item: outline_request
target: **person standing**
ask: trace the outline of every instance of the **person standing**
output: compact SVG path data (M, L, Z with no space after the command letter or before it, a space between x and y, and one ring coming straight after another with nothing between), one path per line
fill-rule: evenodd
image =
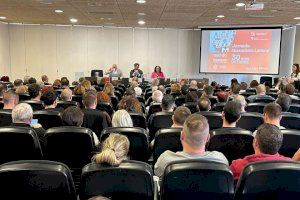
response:
M143 72L140 68L139 70L139 63L135 63L134 66L134 70L133 68L130 72L130 78L137 77L138 78L142 78L143 76Z

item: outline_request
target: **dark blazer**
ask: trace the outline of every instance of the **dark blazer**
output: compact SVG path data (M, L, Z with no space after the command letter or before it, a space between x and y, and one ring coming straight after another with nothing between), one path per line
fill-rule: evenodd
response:
M100 135L103 129L108 127L108 126L105 115L104 115L102 111L95 109L88 109L84 108L82 110L84 114L84 118L83 122L82 127L89 128L100 138Z

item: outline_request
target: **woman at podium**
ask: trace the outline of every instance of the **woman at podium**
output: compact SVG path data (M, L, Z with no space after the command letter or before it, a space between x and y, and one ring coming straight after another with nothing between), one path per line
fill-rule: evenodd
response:
M164 74L161 70L161 67L160 66L156 66L154 69L154 72L152 72L151 77L151 78L155 79L156 78L165 78Z

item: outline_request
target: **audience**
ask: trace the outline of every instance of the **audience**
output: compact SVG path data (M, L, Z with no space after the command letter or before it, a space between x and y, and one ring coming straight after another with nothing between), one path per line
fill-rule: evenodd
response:
M211 104L210 100L206 97L201 97L198 102L198 107L199 111L210 111L211 109Z
M256 88L259 84L257 80L252 80L250 83L250 88L256 89Z
M132 96L125 96L125 98L124 96L120 102L119 101L118 108L119 110L123 109L127 111L128 112L142 113L142 109L141 104L138 100L138 99Z
M89 128L94 131L99 138L100 138L101 133L104 128L108 127L107 121L105 116L103 112L99 110L96 109L97 105L97 97L95 92L91 91L90 91L83 94L82 101L85 108L83 110L82 108L83 115L84 113L83 122L83 127Z
M110 96L108 96L105 92L101 91L97 93L97 101L98 103L102 102L107 103L111 103L111 99Z
M198 101L198 96L196 92L194 91L190 91L192 92L188 92L186 95L186 99L185 99L187 103L190 102L197 103Z
M62 90L61 93L60 97L62 101L72 101L72 90L68 89L70 88L66 88Z
M10 91L5 92L3 96L3 101L4 105L3 110L11 110L15 108L15 107L19 102L19 95L12 90L8 90Z
M0 101L2 101L4 93L7 91L7 85L3 83L0 83Z
M28 84L36 84L37 82L37 81L34 77L30 77L28 80Z
M282 110L282 112L288 112L290 108L292 101L291 97L290 96L290 95L284 93L280 93L277 98L276 101L277 104L280 105L280 106Z
M133 127L133 122L130 115L129 114L126 110L122 109L123 110L119 110L114 113L112 120L112 127Z
M293 84L289 83L290 84L285 85L283 89L285 93L289 95L291 98L292 99L298 100L300 99L299 97L294 95L295 91L295 88Z
M247 103L244 96L240 95L237 95L231 100L238 103L241 105L241 113L247 112L245 110L245 108L247 105Z
M26 85L22 85L16 88L16 93L19 94L24 94L28 92L28 87Z
M123 160L124 161L128 159L127 155L128 155L130 143L127 137L123 135L115 133L111 133L107 139L103 142L102 147L102 151L93 156L92 161L98 164L107 164L111 166L117 166L121 164Z
M112 97L110 96L114 96L114 87L111 83L107 83L104 85L103 92L105 93L109 96Z
M16 89L21 86L23 85L23 80L19 79L16 79L13 84L14 85L14 89Z
M56 107L58 102L58 98L56 92L53 90L47 90L44 92L43 93L41 97L41 101L43 101L44 108L47 110L59 111L60 113L62 110L62 108L58 108Z
M28 92L31 99L31 100L40 101L41 95L40 86L38 84L34 83L33 84L29 84L28 87Z
M218 102L222 103L223 101L223 103L226 102L227 102L228 98L228 93L223 91L221 91L217 93L217 96Z
M162 112L173 112L173 111L175 107L175 103L174 99L172 95L164 95L163 99L162 100L161 109L162 107Z
M70 126L81 127L83 123L84 119L84 114L81 109L76 106L71 106L67 108L62 112L62 120L63 126ZM92 135L94 143L96 146L99 145L99 140L96 134L95 135L94 131Z
M172 128L183 128L184 123L187 118L187 117L191 115L191 111L187 107L183 106L179 106L174 112L173 116L172 117L173 125L172 123Z
M43 75L42 74L41 79L45 86L46 85L50 85L49 82L48 76L47 75Z
M81 85L79 85L75 87L74 90L74 94L77 95L83 95L84 94L86 90L84 89L86 88Z
M226 129L230 128L231 129L239 129L241 128L237 128L236 125L241 116L241 106L239 103L232 101L228 101L230 102L227 102L223 110L222 115L223 125L222 123L222 128L218 129L226 131Z
M262 161L274 161L279 160L283 161L284 160L291 161L291 158L289 158L279 155L278 152L282 144L283 136L278 126L272 124L266 123L258 127L258 128L257 132L253 141L253 148L255 153L251 155L249 155L241 159L239 159L232 161L232 163L230 167L232 172L233 172L235 182L238 180L243 169L247 164Z
M254 102L254 101L257 97L261 97L267 99L274 100L275 102L275 99L268 95L266 95L266 89L265 85L261 84L257 86L256 89L256 95L252 95L247 98L249 101L250 102Z
M189 86L190 90L197 91L198 89L197 85L197 81L195 80L193 80L191 81Z
M206 98L212 97L214 92L214 88L212 86L206 85L204 88L204 94L203 92L202 97L208 97Z
M160 90L157 90L153 92L152 95L152 101L153 99L152 103L161 103L162 102L163 94Z
M134 89L136 97L141 97L143 93L142 90L143 89L139 87L135 87Z
M271 124L276 126L280 129L285 129L284 127L280 126L280 122L282 117L281 114L282 114L282 110L280 106L276 103L270 103L266 105L265 104L263 117L264 119L264 123L266 123Z
M186 120L184 124L183 130L181 133L181 140L183 151L177 152L176 153L168 150L161 154L156 162L154 167L154 171L155 175L161 179L164 173L166 166L172 162L179 160L192 159L197 159L202 160L213 161L223 163L228 165L228 161L222 153L214 151L213 152L205 151L205 146L209 139L209 126L206 118L199 114L191 114Z

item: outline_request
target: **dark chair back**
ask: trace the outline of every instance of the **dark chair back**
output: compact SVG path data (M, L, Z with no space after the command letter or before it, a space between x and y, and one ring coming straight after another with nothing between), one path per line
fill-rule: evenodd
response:
M285 156L288 157L293 157L293 156L298 149L299 149L300 145L300 130L288 129L282 129L281 131L283 134L283 140L282 145L279 151L280 154Z
M247 101L247 97L248 97L252 95L255 95L257 93L249 92L243 92L239 94L243 96L244 96Z
M39 140L36 133L32 128L28 127L3 127L1 128L0 129L0 164L11 161L31 159L42 159L43 156Z
M136 200L154 200L154 192L153 175L151 167L147 164L142 162L134 161L126 161L115 167L91 163L85 166L82 171L80 191L80 200L87 200L92 197L98 195L110 197L117 200L125 199Z
M0 110L0 127L7 126L9 126L12 122L12 110Z
M117 110L118 108L118 104L119 102L118 97L114 96L111 96L113 97L109 97L111 98L111 102L114 110Z
M143 96L138 96L137 98L139 101L140 102L144 104L145 104L145 100Z
M300 99L298 98L292 98L292 104L300 104Z
M224 107L226 104L226 102L219 102L221 103L217 103L213 106L212 111L221 112L223 111Z
M223 123L222 116L223 115L219 112L211 111L202 111L198 113L200 114L207 118L210 129L211 130L218 129L216 128L221 128Z
M258 102L264 103L268 103L273 102L276 100L274 98L270 96L270 97L261 96L263 97L259 96L257 96L257 97L253 99L254 104L255 103L260 103Z
M300 124L299 122L300 118L300 114L284 112L282 114L282 118L280 122L281 126L282 126L289 129L296 129L300 130Z
M25 100L27 101L23 101L19 103L26 103L30 105L32 107L33 111L42 110L44 109L43 102L41 101L29 100Z
M247 88L246 91L247 92L253 93L256 94L256 88Z
M231 170L230 172L229 166L224 164L210 161L192 160L184 160L170 163L166 168L163 176L161 190L161 200L196 200L200 199L221 200L228 200L232 199L234 192L233 176Z
M246 157L244 156L250 155L254 153L252 144L254 138L251 132L247 130L236 128L220 128L222 129L217 129L213 131L212 131L210 140L206 148L210 151L217 151L221 152L225 155L229 162L230 163L232 162L231 161L236 159Z
M275 99L277 99L278 95L279 94L275 93L269 92L271 93L266 93L266 95L268 95Z
M218 98L215 96L210 96L208 97L211 103L211 106L213 106L218 103Z
M250 131L253 132L262 124L264 123L263 116L262 114L258 113L246 112L241 114L241 118L239 119L237 123L237 127L239 127Z
M289 112L300 114L300 105L296 104L291 104L291 105L288 111Z
M51 161L39 160L23 160L21 161L17 161L6 163L0 166L0 178L1 196L12 199L51 200L55 199L60 200L77 200L76 196L75 189L71 173L69 168L65 165L61 163Z
M57 104L57 108L61 108L66 109L71 106L75 106L79 107L81 105L76 101L59 101Z
M82 95L73 95L72 97L72 101L74 101L78 102L81 108L83 108L84 107L82 101Z
M19 101L24 101L32 99L31 98L29 94L27 93L23 93L25 94L19 94Z
M81 127L68 126L59 127L51 128L46 131L45 138L45 152L44 152L46 159L61 162L67 164L71 168L81 168L86 164L90 162L94 148L94 142L92 132L90 129L85 128Z
M149 107L148 116L148 117L155 113L160 112L162 111L161 104L162 103L151 103Z
M246 166L243 171L241 175L237 184L234 199L238 200L241 199L245 200L264 199L272 199L281 200L292 199L297 198L300 192L299 184L300 180L300 163L296 162L280 161L269 161L265 162L260 162L252 163Z
M263 110L265 105L267 104L265 103L260 102L258 103L249 103L245 108L246 111L249 112L257 112L263 114Z
M124 93L121 92L116 90L114 93L116 97L117 97L119 101L122 99Z
M49 110L43 110L39 111L35 111L33 114L33 118L35 119L38 119L38 123L40 123L45 130L50 128L55 127L62 126L62 124L61 113L59 111Z
M130 144L129 155L132 160L147 161L149 157L149 144L148 135L145 129L134 127L130 128L128 127L109 127L111 128L107 128L102 131L100 141L102 142L108 137L110 133L118 133L127 136L127 137L130 142Z
M184 96L179 96L175 98L175 103L177 107L181 106L182 104L186 103L186 97Z
M129 113L133 122L133 126L135 127L139 127L145 129L147 128L146 118L144 114L142 113Z
M153 163L156 163L157 160L160 155L167 150L174 151L172 152L182 151L182 146L180 138L182 128L163 128L165 129L161 129L156 132L155 137L153 151Z
M173 112L159 112L155 113L149 118L148 125L150 140L154 139L155 134L159 129L164 128L169 128L171 127L173 123L172 118Z

